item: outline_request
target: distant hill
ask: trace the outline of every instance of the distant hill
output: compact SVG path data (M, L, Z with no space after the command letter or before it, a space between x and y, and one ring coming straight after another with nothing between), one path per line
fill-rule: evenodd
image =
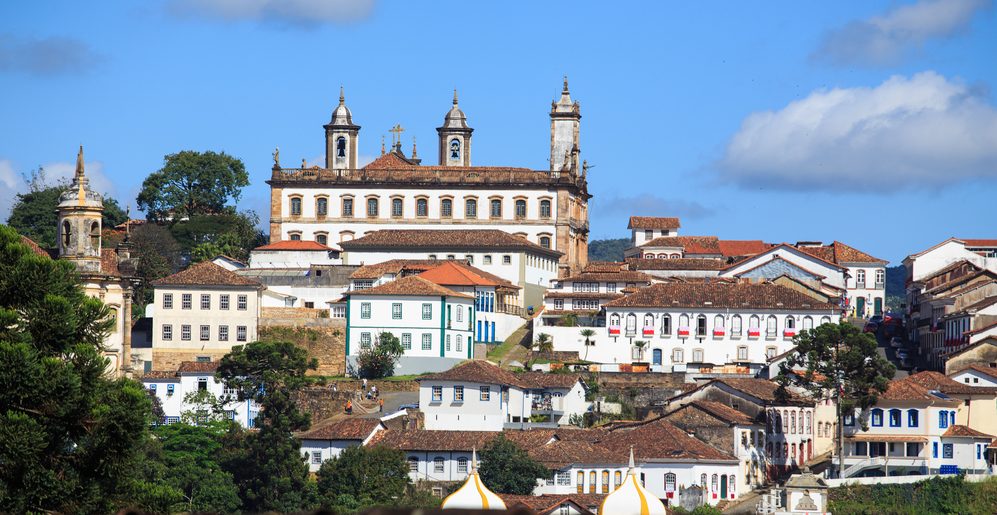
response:
M886 295L888 296L905 297L905 289L906 271L904 265L897 265L899 266L887 267L886 270Z
M630 247L630 238L621 238L619 239L613 239L593 240L589 242L588 251L588 261L622 261L624 258L624 251Z

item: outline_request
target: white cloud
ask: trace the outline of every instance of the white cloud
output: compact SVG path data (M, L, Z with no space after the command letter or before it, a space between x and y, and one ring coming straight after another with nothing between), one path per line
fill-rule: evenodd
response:
M103 62L103 57L95 52L88 44L78 39L66 37L51 37L36 39L19 37L9 34L0 34L0 71L13 71L38 76L51 76L86 73Z
M203 16L230 21L251 20L296 25L311 25L323 23L348 23L366 19L373 11L375 0L171 0L169 7L176 14L187 16Z
M22 178L15 171L13 166L9 160L0 160L0 219L5 223L13 206L17 194L25 192L27 188Z
M17 171L11 161L0 159L0 220L6 221L15 202L17 194L27 192L29 188L23 177L28 174ZM92 188L106 196L113 196L116 191L114 183L103 173L103 165L99 162L85 162L85 172ZM45 173L45 183L49 185L62 184L69 184L75 172L75 161L73 162L55 162L42 165Z
M929 39L950 37L966 30L975 14L991 5L992 0L922 0L915 3L896 7L883 15L849 23L826 34L818 50L812 57L838 64L888 64L902 59L908 52L918 49Z
M749 115L728 144L720 166L722 176L745 187L784 189L818 188L832 190L866 191L880 187L935 187L975 178L997 179L997 111L974 90L961 83L928 71L909 77L895 76L876 87L820 90L777 111L758 112Z

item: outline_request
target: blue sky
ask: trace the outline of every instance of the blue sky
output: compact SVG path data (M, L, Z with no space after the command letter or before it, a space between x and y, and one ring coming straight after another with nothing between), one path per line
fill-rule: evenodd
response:
M841 2L413 2L374 0L152 0L144 2L4 2L0 7L0 215L5 218L13 193L25 188L19 176L42 164L54 176L69 174L80 143L98 188L131 205L144 177L161 166L163 155L185 149L223 150L244 160L252 178L239 206L266 214L271 151L279 144L283 163L316 162L323 154L323 130L343 84L356 123L361 124L360 154L375 157L388 128L399 122L405 129L406 152L414 135L427 162L434 160L435 129L448 109L455 86L474 133L473 163L547 168L550 105L567 73L573 97L582 103L582 155L590 164L592 238L624 237L629 214L682 216L684 233L769 241L840 240L893 262L948 237L997 237L997 115L992 89L997 82L997 15L990 0L928 0Z

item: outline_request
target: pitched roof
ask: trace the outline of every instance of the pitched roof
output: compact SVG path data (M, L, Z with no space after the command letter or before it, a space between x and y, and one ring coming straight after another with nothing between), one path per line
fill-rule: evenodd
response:
M582 273L595 272L615 272L627 269L625 262L607 261L591 261L583 268Z
M340 246L345 250L384 249L389 248L450 250L477 249L505 249L526 250L558 257L563 254L555 250L542 247L525 239L500 230L490 229L438 229L407 229L403 230L385 229L368 233L357 239L341 242Z
M571 388L580 381L580 374L560 373L526 372L515 374L520 384L528 388Z
M523 384L515 374L487 361L474 359L463 362L446 371L428 375L417 379L418 382L429 381L440 381L471 382L488 384L511 385L522 388Z
M954 375L969 371L975 371L993 379L997 381L997 368L993 368L988 366L984 366L979 364L973 364L958 370L949 376Z
M363 265L358 268L350 275L350 279L377 279L388 273L398 274L405 272L420 273L431 269L439 265L440 260L422 260L395 259L369 265Z
M374 418L351 418L320 425L297 435L299 439L330 440L364 440L381 424L381 420Z
M182 361L178 368L177 374L190 373L212 373L216 372L220 364L218 361L202 362L196 361Z
M973 429L965 425L953 425L941 436L946 437L968 437L994 439L993 436Z
M697 400L676 409L666 415L667 416L685 409L699 409L721 420L730 424L747 425L756 425L756 421L746 414L731 407L715 401Z
M638 271L620 270L615 271L585 272L575 275L563 278L557 279L560 283L573 282L643 282L647 283L651 282L652 277L644 273Z
M718 246L720 251L723 256L728 257L749 256L761 253L769 249L770 245L760 240L718 240Z
M538 496L528 495L498 494L503 500L508 508L512 508L518 505L523 506L540 515L552 514L562 505L566 503L573 503L583 509L582 515L594 515L604 499L608 494L584 494L572 493L570 494L543 494Z
M252 250L269 250L292 251L328 251L333 249L316 241L306 240L282 240L258 247Z
M647 229L666 230L677 229L681 227L679 218L673 217L658 217L636 216L631 216L628 223L628 229Z
M930 389L908 378L890 381L886 391L879 395L879 399L891 401L932 401L947 400L944 396L932 393Z
M622 463L621 456L597 443L582 440L568 441L555 440L540 446L526 449L532 458L550 469L555 470L575 464L611 464Z
M178 381L176 371L152 370L141 375L140 380L173 380Z
M997 388L991 387L975 387L961 383L939 372L933 371L923 371L909 376L903 380L913 382L930 390L936 390L946 394L964 395L971 394L980 394L997 393Z
M27 246L31 249L33 253L42 257L51 258L50 254L39 246L38 244L29 238L23 235L19 235L21 243Z
M640 460L736 460L733 456L723 452L688 434L665 419L660 418L653 421L625 426L611 430L597 443L607 449L616 453L622 461L632 447L636 458Z
M657 247L678 247L683 248L686 254L720 254L719 239L715 236L671 236L669 237L658 237L642 244L640 248Z
M519 288L508 281L474 267L455 260L440 261L437 266L419 274L418 276L440 285L447 286L499 286Z
M749 283L718 281L707 282L680 282L658 283L642 289L625 297L607 303L606 307L688 307L720 309L729 308L816 310L830 310L836 308L832 304L820 302L809 296L785 287L769 283Z
M406 276L368 289L344 292L344 296L357 295L362 295L366 296L371 295L402 295L425 296L445 296L469 299L473 297L465 294L459 293L418 276Z
M482 449L487 442L501 433L492 431L440 430L404 430L389 429L379 431L371 441L369 445L382 445L390 448L408 451L462 451L469 452L473 449Z
M768 403L783 402L778 399L776 394L779 385L773 381L759 378L718 378L710 381L724 384L734 389L748 394ZM813 401L804 398L791 391L787 391L788 397L786 402L793 403L800 403L800 402L812 404Z
M965 243L966 246L973 247L997 247L997 239L965 239L961 239L961 241Z
M210 261L205 261L193 265L180 272L152 282L153 286L238 286L261 287L261 283L228 270Z
M647 258L628 258L626 261L633 270L719 270L723 269L728 265L724 261L719 259L703 258L651 259Z
M796 245L795 247L804 252L836 264L855 263L887 263L887 261L877 258L838 241L835 241L828 245L815 246L803 245Z

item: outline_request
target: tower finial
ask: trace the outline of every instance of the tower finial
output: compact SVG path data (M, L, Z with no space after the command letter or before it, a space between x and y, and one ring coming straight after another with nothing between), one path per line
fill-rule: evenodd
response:
M563 93L567 93L569 92L568 83L568 79L567 75L563 75Z
M454 88L453 105L456 106L458 105L458 95L457 90L458 89Z
M632 471L635 467L635 463L633 450L633 446L630 446L629 461L629 469Z
M416 139L416 138L413 134L413 144L411 157L413 158L417 158Z
M477 462L476 451L476 447L472 447L472 452L471 469L472 473L477 471Z
M382 133L381 150L381 155L383 155L386 153L385 148L385 137Z
M84 178L84 166L83 147L82 143L79 147L79 151L78 153L75 174L76 178Z
M345 101L344 90L343 86L341 84L340 90L340 94L339 101L340 105L344 105Z

